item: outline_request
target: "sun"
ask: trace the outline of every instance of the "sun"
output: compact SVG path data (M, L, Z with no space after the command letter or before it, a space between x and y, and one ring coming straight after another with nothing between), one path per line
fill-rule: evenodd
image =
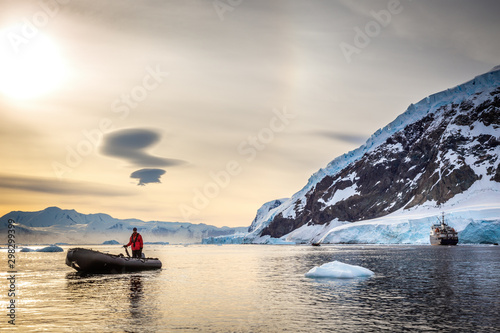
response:
M29 39L24 39L24 43L17 45L12 45L5 37L7 33L2 33L2 43L0 43L0 93L13 99L29 99L45 95L61 85L65 74L65 69L64 62L57 46L49 37L40 33L35 38Z

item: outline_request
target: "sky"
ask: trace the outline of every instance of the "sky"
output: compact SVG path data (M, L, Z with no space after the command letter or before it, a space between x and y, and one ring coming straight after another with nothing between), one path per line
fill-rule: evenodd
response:
M35 211L53 206L85 213L106 213L117 218L136 218L146 221L184 221L221 226L249 226L262 203L291 196L306 184L309 177L336 157L358 147L377 130L392 121L410 105L427 96L462 83L500 64L499 1L427 1L407 0L339 1L199 0L49 0L29 1L3 0L0 9L0 216L14 210Z

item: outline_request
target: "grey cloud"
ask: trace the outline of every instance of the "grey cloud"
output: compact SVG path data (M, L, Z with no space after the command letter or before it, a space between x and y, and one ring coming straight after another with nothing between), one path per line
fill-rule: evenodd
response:
M149 147L159 142L160 136L158 133L152 130L142 129L126 129L124 130L119 130L105 136L103 145L100 151L105 155L120 158L126 160L136 166L174 166L184 164L186 161L159 157L148 154L145 150Z
M130 175L130 178L139 179L139 181L138 185L143 186L144 186L149 183L161 183L160 178L162 175L166 173L166 171L162 169L141 169L134 172Z
M355 144L363 144L368 138L367 136L363 135L352 134L342 133L331 131L319 131L314 134L318 135L323 136L331 139L345 142Z
M0 188L8 190L19 190L24 191L58 195L71 195L114 196L122 196L133 195L121 188L109 188L109 185L104 186L100 184L89 183L85 182L65 181L63 182L56 179L37 177L29 177L18 175L0 175Z

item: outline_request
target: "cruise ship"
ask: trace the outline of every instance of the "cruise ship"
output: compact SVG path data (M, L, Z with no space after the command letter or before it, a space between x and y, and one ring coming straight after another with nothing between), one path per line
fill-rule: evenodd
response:
M442 219L440 220L438 219L439 223L431 225L430 237L430 241L431 245L456 245L458 242L458 234L455 229L451 227L445 222L444 217L444 213L442 213Z

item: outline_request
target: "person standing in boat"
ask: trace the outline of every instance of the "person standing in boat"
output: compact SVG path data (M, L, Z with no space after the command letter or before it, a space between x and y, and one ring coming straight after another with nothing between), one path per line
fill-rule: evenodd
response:
M131 235L129 243L126 245L124 245L125 248L131 245L132 253L132 257L135 258L141 258L142 256L143 242L142 236L137 232L137 227L136 229L134 226L132 235Z

